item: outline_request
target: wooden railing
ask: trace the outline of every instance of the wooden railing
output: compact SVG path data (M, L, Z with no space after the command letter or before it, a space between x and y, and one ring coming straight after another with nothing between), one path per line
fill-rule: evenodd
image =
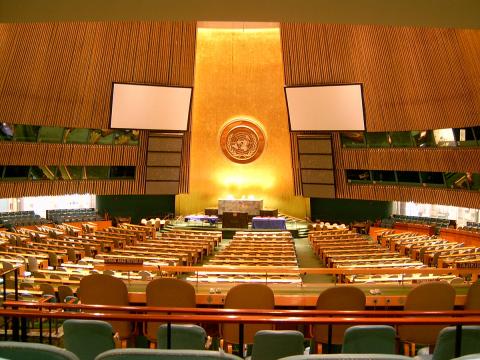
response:
M87 319L125 321L129 321L142 323L155 321L167 323L167 348L171 341L171 323L237 323L239 327L239 348L243 349L244 337L243 331L245 324L262 324L317 325L329 325L329 336L328 349L331 348L332 325L375 325L379 324L402 325L455 325L457 329L455 353L457 357L460 353L461 337L461 329L463 325L480 325L480 311L345 311L317 310L279 310L245 309L181 308L132 306L87 305L75 304L30 303L14 301L5 301L0 312L0 316L21 319L22 329L22 340L26 339L26 318L65 319ZM14 332L14 338L18 339L18 327Z
M268 274L296 274L300 275L313 274L336 275L378 274L453 274L458 276L465 275L472 275L471 282L477 281L480 273L480 269L439 268L431 268L427 267L423 268L352 268L304 268L273 266L203 266L199 267L191 266L160 266L157 270L162 272L173 273L186 273L209 272L233 271L241 273L262 273L268 276Z

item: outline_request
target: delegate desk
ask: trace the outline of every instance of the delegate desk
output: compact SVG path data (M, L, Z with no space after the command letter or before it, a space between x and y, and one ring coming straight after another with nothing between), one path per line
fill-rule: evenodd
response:
M255 229L267 229L286 230L286 222L285 218L281 217L253 217L252 222L252 228Z
M189 216L185 216L185 222L194 221L202 221L200 222L206 221L211 225L213 225L217 223L218 221L218 217L214 215L187 215Z
M319 294L327 288L332 284L326 284L318 286L313 284L303 284L303 287L293 286L282 284L273 285L269 284L274 292L275 307L302 308L315 308ZM408 293L415 286L405 285L401 286L395 285L386 285L378 283L374 287L380 290L380 294L373 295L369 292L373 285L365 284L354 284L358 287L363 290L366 296L366 305L369 307L403 307ZM218 283L206 283L197 285L193 283L196 288L196 302L198 307L207 306L218 306L220 307L224 305L226 295L232 284ZM129 301L133 305L146 303L146 295L144 289L134 288L126 283L129 290ZM455 306L464 306L468 289L467 286L455 286L456 293Z

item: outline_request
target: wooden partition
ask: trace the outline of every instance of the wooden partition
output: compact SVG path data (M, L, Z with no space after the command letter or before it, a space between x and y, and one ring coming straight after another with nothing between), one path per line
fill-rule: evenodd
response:
M112 83L132 83L183 86L193 86L196 32L196 22L104 22L69 22L0 24L0 118L7 123L57 127L107 129L110 125ZM145 194L148 139L148 131L140 131L138 146L92 145L0 142L0 165L135 166L135 180L18 181L14 182L3 181L0 185L0 197L9 197L64 194L72 193L119 194ZM188 182L188 159L181 159L181 189L185 189ZM188 144L183 144L184 153L188 154ZM131 126L135 128L135 118Z
M362 83L367 131L392 131L434 129L467 126L476 126L478 117L480 84L477 80L480 75L480 30L380 26L376 25L349 25L281 23L281 32L285 77L285 82L287 86L300 85Z
M297 86L362 83L363 89L366 131L373 132L421 130L476 126L480 107L480 84L477 80L480 76L480 30L380 26L376 25L346 25L283 23L281 29L285 82L286 86ZM346 149L341 146L339 133L332 133L332 140L335 176L335 194L337 198L410 201L445 204L473 208L480 208L480 192L454 189L371 184L347 184L345 169L453 172L480 172L480 148L428 148ZM300 167L294 160L295 189L299 194L301 189ZM298 156L299 146L296 135L291 134L292 154Z

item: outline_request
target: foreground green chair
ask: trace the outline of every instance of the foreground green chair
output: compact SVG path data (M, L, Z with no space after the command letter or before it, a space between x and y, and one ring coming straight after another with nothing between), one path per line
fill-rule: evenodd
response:
M171 324L171 349L182 349L201 350L205 350L205 343L207 338L207 334L203 328L197 325L185 324ZM157 335L157 345L158 349L167 349L167 325L163 324L158 328Z
M422 360L449 360L455 357L456 327L447 327L441 330L438 336L433 353L428 355L428 348L423 348L419 350L418 355L415 359ZM460 356L480 353L480 326L462 326L462 339Z
M238 357L227 353L217 351L197 350L176 350L150 349L128 348L126 349L116 349L107 351L97 356L95 360L169 360L173 359L182 360L218 360L216 359L242 360Z
M257 332L254 337L254 341L253 346L251 360L275 360L287 356L300 355L304 353L304 337L301 332L292 330L263 330Z
M64 337L64 344L65 348L77 355L80 360L94 360L96 356L101 353L115 348L115 343L113 338L114 334L114 330L110 323L99 320L91 320L69 319L63 323Z
M279 359L280 360L320 360L324 359L337 360L390 360L411 360L413 358L401 355L381 354L331 354L315 355L304 355L292 356Z
M37 343L31 343L8 341L0 341L0 358L3 358L11 360L80 360L77 356L70 351L50 345Z
M467 355L460 357L452 359L453 360L479 360L480 358L480 353L476 353L476 354Z
M361 325L349 327L345 332L342 348L342 353L357 354L367 353L372 354L396 354L396 333L393 327L385 325Z

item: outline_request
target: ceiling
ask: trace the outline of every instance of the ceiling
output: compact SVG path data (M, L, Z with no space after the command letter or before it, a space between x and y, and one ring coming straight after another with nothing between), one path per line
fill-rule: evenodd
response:
M261 22L310 22L314 23L371 24L417 26L469 28L480 28L480 0L235 0L66 0L0 0L0 22L34 22L83 20L87 21L106 20L177 20Z

